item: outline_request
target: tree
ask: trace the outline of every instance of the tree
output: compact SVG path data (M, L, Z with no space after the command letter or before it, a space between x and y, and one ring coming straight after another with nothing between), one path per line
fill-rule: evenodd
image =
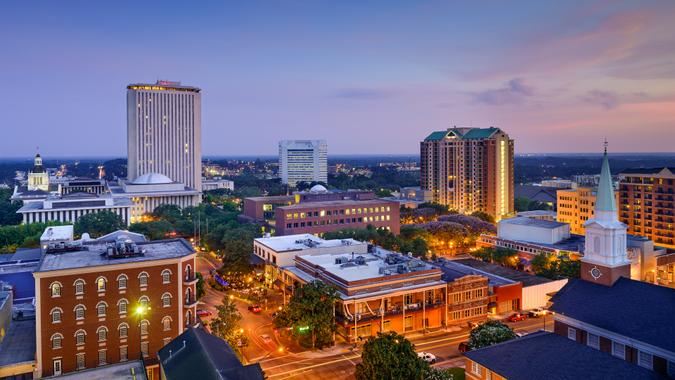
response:
M201 272L196 272L196 276L198 280L197 284L196 285L196 293L197 299L199 299L204 296L206 292L205 289L205 281Z
M355 376L357 380L413 380L417 379L421 380L425 378L425 374L429 371L429 365L418 357L413 344L404 337L394 332L382 333L378 332L377 337L372 337L368 339L363 348L361 363L357 364Z
M493 216L484 212L480 211L476 211L469 215L478 218L489 223L495 223L495 220Z
M46 223L39 223L25 224L13 226L6 226L0 227L0 253L14 253L18 247L22 247L26 248L39 247L39 240L46 227L62 225L63 223L53 221Z
M552 279L558 279L562 277L567 278L579 278L580 274L580 262L571 260L567 258L560 258L551 254L540 254L531 259L531 268L534 273L540 276Z
M174 231L172 224L165 220L159 220L155 221L132 223L129 229L130 231L143 234L149 239L152 240L164 239L171 235Z
M465 380L465 370L459 367L445 368L446 369L430 367L423 380Z
M17 214L17 210L23 206L23 202L15 202L13 203L9 200L12 194L12 190L8 189L4 189L0 188L0 226L7 225L16 225L20 224L22 220L22 216L19 214Z
M227 297L224 297L221 305L217 306L217 315L210 323L211 332L215 335L223 339L234 349L241 353L242 348L248 345L247 338L239 324L242 317L237 308L235 303Z
M499 343L516 338L516 335L513 330L501 322L495 320L491 320L481 324L473 329L470 334L468 345L472 350L490 346Z
M126 225L119 215L110 211L102 211L98 212L87 214L80 217L75 224L74 229L75 234L80 235L84 233L88 233L93 237L98 237L118 230L125 229Z
M321 348L332 343L332 336L336 329L336 325L334 313L334 308L338 298L336 290L332 287L320 281L313 281L301 287L297 287L290 299L289 303L275 318L274 322L277 327L291 327L293 336L299 339L301 344L311 343L311 348Z

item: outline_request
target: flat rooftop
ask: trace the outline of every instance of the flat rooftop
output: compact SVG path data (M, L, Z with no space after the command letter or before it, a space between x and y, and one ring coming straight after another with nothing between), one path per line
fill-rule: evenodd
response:
M254 240L277 252L292 251L297 251L314 248L326 248L343 246L346 247L357 245L365 245L366 243L357 241L353 239L339 239L325 240L310 234L299 234L295 235L279 236L261 238L257 238Z
M43 242L47 241L72 240L74 233L74 225L66 225L64 226L55 226L47 227L41 236L40 241Z
M512 269L470 258L462 259L452 260L452 261L478 270L496 275L503 278L522 283L524 287L536 285L551 282L552 280L546 278L533 275Z
M566 223L559 222L555 221L544 220L531 218L527 217L519 217L503 219L498 223L503 224L518 225L549 229L554 229L566 225Z
M459 263L458 260L443 260L440 268L443 272L443 279L446 281L452 281L468 275L480 275L488 278L489 285L496 286L502 286L516 283L516 281L498 275L490 272L475 268Z
M33 318L26 320L12 320L3 340L0 344L0 367L9 365L35 361L36 343L36 322Z
M129 361L126 362L108 365L65 374L53 377L48 377L49 379L82 380L106 380L110 379L121 380L145 380L147 379L145 371L141 362L139 361Z
M286 195L283 195L279 196L266 196L250 197L246 197L245 200L258 201L258 202L263 201L275 202L294 201L295 197L291 195L285 196Z
M102 242L85 242L84 245L89 250L68 252L55 254L51 253L45 254L40 262L36 272L44 272L86 267L104 266L114 264L138 263L166 259L173 259L183 257L195 253L194 249L188 242L181 238L136 243L144 252L144 254L125 258L116 258L112 259L100 254L105 252L107 245Z
M287 206L284 206L277 208L287 210L302 209L326 207L353 206L359 205L359 207L368 206L380 206L386 203L394 203L391 201L379 199L373 199L371 200L340 200L308 202L303 202Z

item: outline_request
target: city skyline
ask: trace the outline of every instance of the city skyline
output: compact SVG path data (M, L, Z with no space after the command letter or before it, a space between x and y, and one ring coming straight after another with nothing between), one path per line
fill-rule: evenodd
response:
M430 132L456 126L503 127L516 140L515 153L594 152L606 136L615 152L673 152L668 140L659 137L675 125L675 73L672 69L675 41L669 21L675 13L673 3L601 3L531 4L518 7L494 5L488 13L479 6L453 5L434 2L421 4L388 3L386 8L371 3L358 6L328 3L272 5L249 4L239 5L210 3L196 7L114 4L47 5L36 10L25 4L5 4L0 15L0 31L13 37L0 41L0 48L12 54L0 63L0 80L13 91L3 92L5 138L0 143L4 157L29 157L38 145L45 158L72 155L74 141L80 156L125 156L125 89L128 84L166 79L203 89L203 156L274 155L279 139L327 139L333 154L414 154L420 141Z

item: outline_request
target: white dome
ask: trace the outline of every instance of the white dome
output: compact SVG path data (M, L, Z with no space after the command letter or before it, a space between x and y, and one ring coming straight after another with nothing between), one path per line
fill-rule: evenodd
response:
M322 185L318 184L314 186L310 189L311 194L312 193L324 193L329 191Z
M158 173L147 173L135 179L132 183L135 184L169 184L174 182L168 177L162 174Z

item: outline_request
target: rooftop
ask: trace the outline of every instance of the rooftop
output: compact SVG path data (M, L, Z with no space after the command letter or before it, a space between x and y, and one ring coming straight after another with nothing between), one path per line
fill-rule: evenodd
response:
M442 259L440 267L443 272L443 279L446 281L453 281L468 275L480 275L488 278L489 284L493 286L499 286L517 283L510 279L485 271L478 269L459 263L458 260L448 260Z
M478 128L468 127L462 128L454 127L448 129L445 131L436 131L431 133L424 141L436 141L445 139L449 135L451 135L461 139L477 139L488 138L501 129L495 127L483 128Z
M553 229L561 227L568 224L560 222L532 218L526 217L514 217L512 218L504 219L500 220L499 224L505 224L527 226L548 229Z
M47 377L50 379L52 378L62 380L106 380L110 379L121 380L146 380L147 378L142 363L139 361L130 361L120 363L107 365L75 372L68 373L53 377Z
M657 379L661 378L658 374L621 359L616 358L609 354L572 341L563 336L543 331L539 331L513 340L465 353L465 356L499 375L510 380L531 379L565 380L576 379L600 380L611 379Z
M30 319L26 320L12 320L3 340L0 343L0 368L8 365L35 361L36 343L36 323L35 319Z
M496 275L506 279L522 283L524 287L536 285L553 281L546 278L533 275L512 269L470 258L453 260L451 261L453 262L468 266L472 268Z
M612 332L670 351L675 353L675 318L675 289L633 280L621 277L612 287L596 284L582 280L571 281L552 298L553 305L550 309L557 313Z
M169 81L163 80L159 80L154 84L146 84L142 83L128 84L127 89L133 90L156 91L184 91L200 93L201 89L189 86L184 86L179 82Z
M291 205L278 207L277 209L289 210L314 208L327 207L352 206L356 205L361 206L380 206L386 203L394 203L391 201L379 199L373 199L371 200L335 200L327 201L305 202L295 204Z
M55 226L47 227L41 236L40 241L43 242L69 240L73 240L74 229L74 225L66 225L62 226Z
M344 246L347 247L357 245L362 245L367 244L353 239L339 239L325 240L310 234L299 234L295 235L277 236L272 237L256 238L255 241L277 252L292 251L296 251L314 248L324 248Z
M128 257L111 259L103 255L108 246L106 242L94 241L82 243L88 250L75 251L56 254L45 254L40 262L36 272L44 272L86 267L90 267L103 266L113 264L120 264L144 262L158 260L179 258L196 253L188 242L181 238L136 243L144 254Z
M132 181L133 184L168 184L176 182L165 175L158 173L147 173L140 176Z
M675 174L675 167L659 167L655 168L632 168L625 169L620 173L621 175L628 174L648 174L657 175L662 173L669 174L663 171L665 170L669 171L671 174Z

